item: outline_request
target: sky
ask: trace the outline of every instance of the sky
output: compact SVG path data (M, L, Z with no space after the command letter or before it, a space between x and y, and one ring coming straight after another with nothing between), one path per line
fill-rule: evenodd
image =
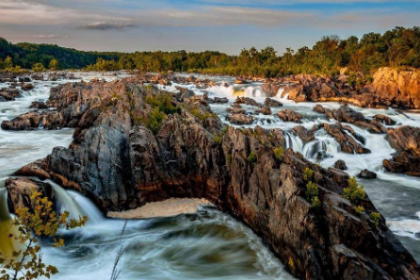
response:
M412 27L420 25L420 0L403 0L399 1L383 0L298 0L292 1L282 0L150 0L0 0L0 36L14 43L20 42L46 43L90 51L116 51L125 52L161 50L166 51L186 50L191 51L218 50L230 54L238 54L241 49L254 46L259 49L271 46L282 54L287 46L295 49L305 46L311 46L324 35L337 35L341 38L346 38L352 35L360 36L370 32L383 32L398 26Z

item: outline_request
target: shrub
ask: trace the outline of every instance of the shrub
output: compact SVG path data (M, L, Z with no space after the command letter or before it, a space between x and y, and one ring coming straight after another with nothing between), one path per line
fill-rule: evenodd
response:
M311 169L310 170L307 166L304 171L304 173L303 177L305 181L310 181L312 178L314 173Z
M227 166L230 166L232 162L232 155L231 154L227 154L226 157L226 162Z
M374 223L376 227L379 225L379 220L381 216L380 213L376 212L371 212L373 213L369 213L371 214L369 215L371 219Z
M317 210L319 210L321 207L321 203L318 196L315 196L312 200L312 207Z
M45 72L46 70L46 69L43 64L39 63L37 63L33 65L32 70L32 71L37 72Z
M364 186L358 184L358 183L355 177L349 179L349 186L343 190L343 196L351 202L351 203L356 204L361 200L365 198L366 196L365 189L364 191Z
M257 159L256 156L255 152L251 152L249 156L247 157L247 161L250 163L255 163Z
M167 116L165 113L160 111L158 107L154 108L156 109L153 109L149 116L149 119L147 123L147 127L156 134L159 130L164 120L166 120Z
M308 201L312 201L319 193L318 188L316 184L310 181L307 185L307 189L306 194L305 192Z
M209 118L215 117L216 115L209 112L201 113L200 110L194 108L190 110L190 113L203 122Z
M30 199L33 203L33 210L26 207L16 209L16 216L13 221L13 225L17 227L19 233L15 235L11 234L9 236L22 244L23 250L18 251L14 251L11 258L7 260L0 252L0 268L1 272L0 279L35 279L42 276L48 278L52 275L58 273L58 269L53 266L44 264L40 255L41 248L38 244L40 238L47 238L53 241L53 247L60 247L64 245L64 239L55 237L59 234L59 229L67 230L85 225L87 221L87 217L81 217L77 220L69 219L70 213L66 211L62 213L58 214L53 210L53 204L49 201L47 197L41 198L41 193L34 190ZM20 273L23 274L23 277L17 275Z
M156 96L151 95L147 96L145 100L147 101L145 102L152 106L152 108L159 108L159 111L163 112L166 114L171 114L180 113L180 109L172 103L172 96L169 94L162 94L158 95L154 95Z
M280 160L282 157L284 153L284 149L281 147L277 147L273 149L273 151L277 160Z
M359 215L363 213L361 212L364 212L365 208L364 210L364 207L360 206L355 206L354 209Z
M218 135L213 134L213 140L215 144L220 144L222 141L222 137L220 136L216 136Z

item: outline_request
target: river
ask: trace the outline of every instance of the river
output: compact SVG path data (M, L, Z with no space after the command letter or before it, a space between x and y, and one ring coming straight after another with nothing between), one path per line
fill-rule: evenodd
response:
M125 250L119 265L121 272L120 279L251 279L293 279L257 236L244 225L227 215L211 208L203 208L197 213L174 217L129 222L124 235L120 235L124 221L106 219L88 199L75 192L63 190L60 186L53 184L57 198L63 207L75 214L86 214L91 219L86 227L65 233L66 246L58 249L43 245L43 261L57 266L61 272L52 279L109 279L118 249L122 246ZM337 142L323 130L316 131L316 139L304 145L300 139L291 133L287 133L287 146L303 154L306 158L327 168L333 165L336 160L341 159L347 163L349 174L353 176L366 168L379 174L377 180L360 180L375 205L385 217L389 226L415 258L420 262L420 178L386 173L382 166L383 159L390 158L393 151L383 135L372 134L354 125L349 125L365 139L365 146L373 152L366 155L353 155L342 153ZM0 243L2 251L12 246L7 238L10 226L10 215L7 209L4 180L20 167L37 159L47 156L55 146L69 146L73 130L46 131L39 129L34 131L14 132L0 131ZM212 105L212 109L226 124L226 107L233 103L237 95L251 97L263 104L265 97L258 84L233 86L234 79L223 77L212 77L218 85L207 89L199 89L195 85L185 86L199 94L206 92L212 97L227 97L230 103ZM27 111L32 101L48 99L50 88L59 84L73 81L35 82L35 88L16 101L0 103L0 121L11 119ZM295 103L282 96L281 89L275 99L282 102L284 106L278 109L272 109L274 115L280 109L289 108L304 115L303 125L308 128L320 123L336 123L313 111L314 103ZM420 126L420 115L413 113L400 114L393 110L364 109L351 106L368 118L378 114L388 115L400 125ZM297 123L286 123L274 116L258 115L256 124L268 129L277 128L290 132ZM339 108L338 103L320 103L327 108ZM82 78L87 80L99 74L90 74ZM174 92L176 85L163 88ZM119 76L100 76L110 80ZM251 106L243 106L249 111L256 110ZM222 86L223 81L229 83L229 87ZM9 85L0 83L1 88Z

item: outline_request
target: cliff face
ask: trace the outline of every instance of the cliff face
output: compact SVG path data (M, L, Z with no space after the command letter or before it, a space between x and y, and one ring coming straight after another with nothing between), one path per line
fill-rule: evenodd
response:
M282 82L290 82L293 84L284 87L283 96L288 94L288 98L297 102L313 101L314 102L324 102L329 101L350 103L362 107L369 107L376 108L389 107L413 109L420 109L420 70L406 71L399 71L395 69L387 68L380 68L374 75L374 79L372 83L363 86L359 88L352 86L348 81L348 76L341 76L335 79L329 78L317 78L306 75L299 75L290 78ZM269 90L265 93L273 95Z
M104 210L117 210L137 207L152 201L161 201L173 197L206 198L223 210L240 219L264 239L293 275L301 279L420 279L419 267L413 258L388 229L382 216L376 223L368 216L377 210L367 197L359 202L366 210L359 215L352 204L342 196L344 188L348 186L348 175L338 170L326 170L305 160L301 155L288 150L283 154L275 149L284 146L284 132L278 129L270 131L259 128L242 130L224 126L218 118L210 112L207 97L192 96L182 99L171 96L167 107L176 108L175 113L168 114L159 128L153 132L149 129L153 115L157 109L147 101L150 96L155 100L168 95L152 87L139 85L134 81L126 80L114 83L98 83L66 85L53 90L48 104L59 109L54 114L61 114L62 126L76 126L73 143L70 148L56 147L47 159L25 166L18 174L50 178L65 187L75 189L90 197ZM312 180L318 191L319 205L315 206L306 196L307 182L304 175L306 168L313 171ZM13 190L19 185L14 181Z
M382 98L387 99L393 100L402 107L413 108L420 109L420 70L406 71L399 71L395 69L387 68L381 68L374 74L374 78L373 85L376 90L376 95Z

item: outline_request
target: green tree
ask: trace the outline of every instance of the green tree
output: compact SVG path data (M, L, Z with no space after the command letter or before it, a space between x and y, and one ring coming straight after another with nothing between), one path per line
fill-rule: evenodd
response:
M32 71L35 72L45 72L46 70L46 69L43 64L39 63L35 63L32 68Z
M49 64L49 70L55 71L59 69L59 61L56 59L52 59Z
M7 69L12 69L14 65L13 64L12 58L9 56L5 59L4 64L4 68Z
M49 278L52 275L58 273L58 269L53 266L44 264L40 256L41 248L38 244L40 238L52 239L54 247L59 247L64 245L64 240L59 237L59 229L67 230L85 225L87 221L87 217L79 217L79 219L69 219L70 213L66 211L58 214L53 210L53 204L49 201L47 197L42 198L40 192L34 191L31 196L32 210L27 207L16 209L16 216L13 222L19 233L15 236L12 233L9 237L19 241L22 245L22 249L13 252L12 257L8 259L4 256L0 256L0 266L1 272L0 279L5 280L22 280L35 279L42 276Z

